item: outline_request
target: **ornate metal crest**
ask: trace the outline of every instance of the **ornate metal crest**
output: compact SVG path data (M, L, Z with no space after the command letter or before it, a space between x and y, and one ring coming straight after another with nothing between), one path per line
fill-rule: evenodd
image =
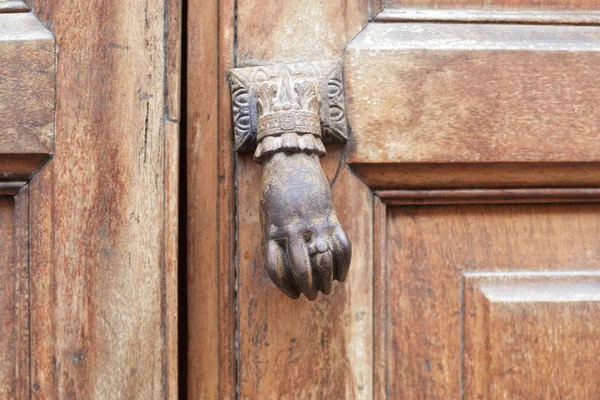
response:
M342 74L340 66L337 62L325 61L232 69L229 76L232 94L232 104L235 139L235 150L242 152L251 152L256 148L257 142L259 111L256 104L259 91L264 84L269 81L286 78L292 80L300 78L314 81L319 92L316 98L320 98L322 105L320 115L323 143L345 143L348 136L346 120ZM296 129L297 124L305 122L300 120L301 113L281 113L278 117L277 126L282 129Z

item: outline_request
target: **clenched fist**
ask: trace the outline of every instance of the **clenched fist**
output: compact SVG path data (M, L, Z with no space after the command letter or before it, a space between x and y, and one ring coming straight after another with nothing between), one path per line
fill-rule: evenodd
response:
M266 269L273 282L290 297L296 299L303 293L310 300L316 299L319 290L327 295L331 292L333 280L344 281L348 272L351 258L351 245L337 218L333 205L330 187L317 155L300 152L293 153L277 152L264 161L260 203L260 215L262 226L262 251Z

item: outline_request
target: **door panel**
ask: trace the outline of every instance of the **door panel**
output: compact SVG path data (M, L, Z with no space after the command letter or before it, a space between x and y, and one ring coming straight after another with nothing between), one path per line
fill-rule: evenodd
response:
M179 102L181 3L176 0L123 3L35 0L0 2L0 195L0 227L0 354L0 398L21 399L174 399L178 397L178 318L177 271Z
M384 326L388 333L384 352L387 364L387 388L390 398L420 399L425 398L445 399L458 398L464 389L465 398L558 398L553 393L571 393L572 398L592 399L598 395L598 387L583 380L596 369L594 361L600 354L595 343L600 342L600 332L593 323L600 317L598 269L600 247L596 239L600 233L599 207L595 205L487 205L390 207L387 212L387 272L376 278L376 286L386 287L387 306L377 326Z
M595 399L600 396L600 384L596 378L599 374L597 363L600 352L600 272L572 271L574 272L477 274L465 274L464 301L464 378L465 398L503 399L508 398L544 399L552 398Z
M188 198L188 307L189 311L188 394L195 398L300 398L397 399L596 398L598 389L592 380L600 337L593 323L598 317L598 297L600 188L598 133L598 17L596 11L574 12L599 7L595 2L508 2L486 5L454 2L332 1L307 0L290 3L191 2L189 51L187 166ZM354 245L349 280L312 304L303 297L291 301L272 284L262 264L259 209L261 167L247 154L231 154L233 137L230 94L226 79L230 68L319 60L339 60L344 66L347 117L351 134L346 148L331 146L321 162L330 182L341 223Z
M599 162L600 151L595 139L600 128L600 110L596 107L595 94L600 91L600 33L599 27L406 23L402 24L375 23L370 25L347 47L345 60L346 82L351 126L358 134L353 136L350 163L400 162L411 163L429 162L468 163L521 162Z

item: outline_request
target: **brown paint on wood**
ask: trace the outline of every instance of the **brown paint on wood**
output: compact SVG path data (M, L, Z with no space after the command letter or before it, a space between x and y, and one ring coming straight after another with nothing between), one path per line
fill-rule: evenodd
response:
M248 1L238 2L237 18L238 66L266 63L338 59L347 43L367 24L369 16L369 0L341 0L335 1L304 0L289 2L272 2L267 5L262 1Z
M389 207L387 215L387 246L389 270L387 311L390 336L387 351L389 382L389 398L418 399L425 398L459 398L463 385L477 399L473 388L485 383L480 374L488 364L493 378L500 386L492 388L488 398L503 398L502 393L513 393L508 398L544 393L537 383L550 381L564 358L568 358L565 365L587 364L590 374L596 364L590 366L590 356L571 340L565 340L565 349L560 349L563 339L571 332L574 340L585 337L590 344L600 341L599 333L587 324L598 317L597 303L582 303L573 298L565 298L562 304L557 296L546 306L543 297L555 289L565 294L563 274L597 274L600 249L597 238L600 233L599 204L544 205L520 205ZM504 306L491 300L476 300L482 306L489 305L489 325L485 325L481 309L468 299L462 312L463 275L470 273L501 273L509 276L504 292L517 297L529 291L534 296L522 306ZM477 361L475 349L467 349L470 373L463 375L461 366L463 334L472 343L490 338L492 363ZM581 390L581 378L567 372L554 384L547 389L569 388L584 393L595 393L597 386L592 384ZM526 367L517 358L531 354L531 365L539 366L532 373L513 380L501 373ZM529 286L519 277L536 274L546 277L548 284ZM541 342L537 345L532 338L538 334ZM463 330L463 317L469 319ZM379 286L385 280L375 279ZM597 346L588 348L593 352L597 350Z
M600 9L600 6L596 0L486 0L485 2L473 0L387 0L387 6L391 8L402 8L409 7L442 9L455 8L490 9L494 10L499 9L523 9L546 10L589 10Z
M260 248L260 224L258 214L261 167L253 162L251 156L239 156L237 168L238 178L238 249L239 253L238 288L239 316L238 334L239 346L239 387L241 398L285 399L302 398L353 398L366 399L372 397L372 312L373 302L372 283L372 194L340 161L341 153L339 148L331 147L327 156L321 160L330 181L335 180L332 187L335 207L340 221L353 245L353 252L349 275L345 283L336 282L330 296L321 296L313 303L303 297L298 300L290 300L271 282L263 266Z
M235 244L235 203L230 94L225 74L233 66L234 32L234 1L192 1L188 6L188 11L187 98L186 166L187 172L187 258L186 262L187 276L188 339L187 346L187 394L189 398L232 399L236 397L236 359L235 336L236 332L234 248Z
M0 80L0 122L0 152L6 154L51 154L53 149L54 123L54 41L51 34L32 13L0 13L0 60L0 76L11 78Z
M345 70L348 113L353 133L349 161L353 163L489 163L600 162L600 145L597 139L600 117L596 99L600 89L600 27L451 24L409 24L371 24L350 44L346 53Z
M165 127L166 27L164 2L130 2L120 3L59 1L49 6L60 56L57 60L56 148L54 157L31 181L31 305L32 397L38 399L63 398L109 398L123 396L157 399L177 396L175 326L175 310L173 264L175 257L173 215L173 189L177 186L172 156L164 153L177 147L177 127Z
M379 191L375 193L383 202L389 205L424 205L447 204L497 204L530 203L558 203L581 202L600 202L600 188L557 188L555 189L504 189L500 190L494 189L438 190L401 190Z

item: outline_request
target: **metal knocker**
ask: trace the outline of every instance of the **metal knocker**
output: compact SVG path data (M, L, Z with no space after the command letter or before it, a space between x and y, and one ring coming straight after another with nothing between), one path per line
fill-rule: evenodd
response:
M234 107L234 121L239 115L244 113L236 96L243 96L241 104L248 98L255 101L256 149L254 155L255 161L263 165L259 212L262 226L262 251L265 267L272 281L288 296L295 299L302 293L310 300L316 299L319 291L329 295L333 286L333 280L344 281L347 275L351 258L351 244L338 220L334 209L330 186L318 159L326 154L322 139L323 103L321 99L323 93L327 96L328 106L333 109L328 93L339 94L322 88L318 78L285 74L251 85L240 85L239 74L232 73L232 91ZM251 122L251 111L248 107L247 114ZM252 133L252 123L248 132Z

